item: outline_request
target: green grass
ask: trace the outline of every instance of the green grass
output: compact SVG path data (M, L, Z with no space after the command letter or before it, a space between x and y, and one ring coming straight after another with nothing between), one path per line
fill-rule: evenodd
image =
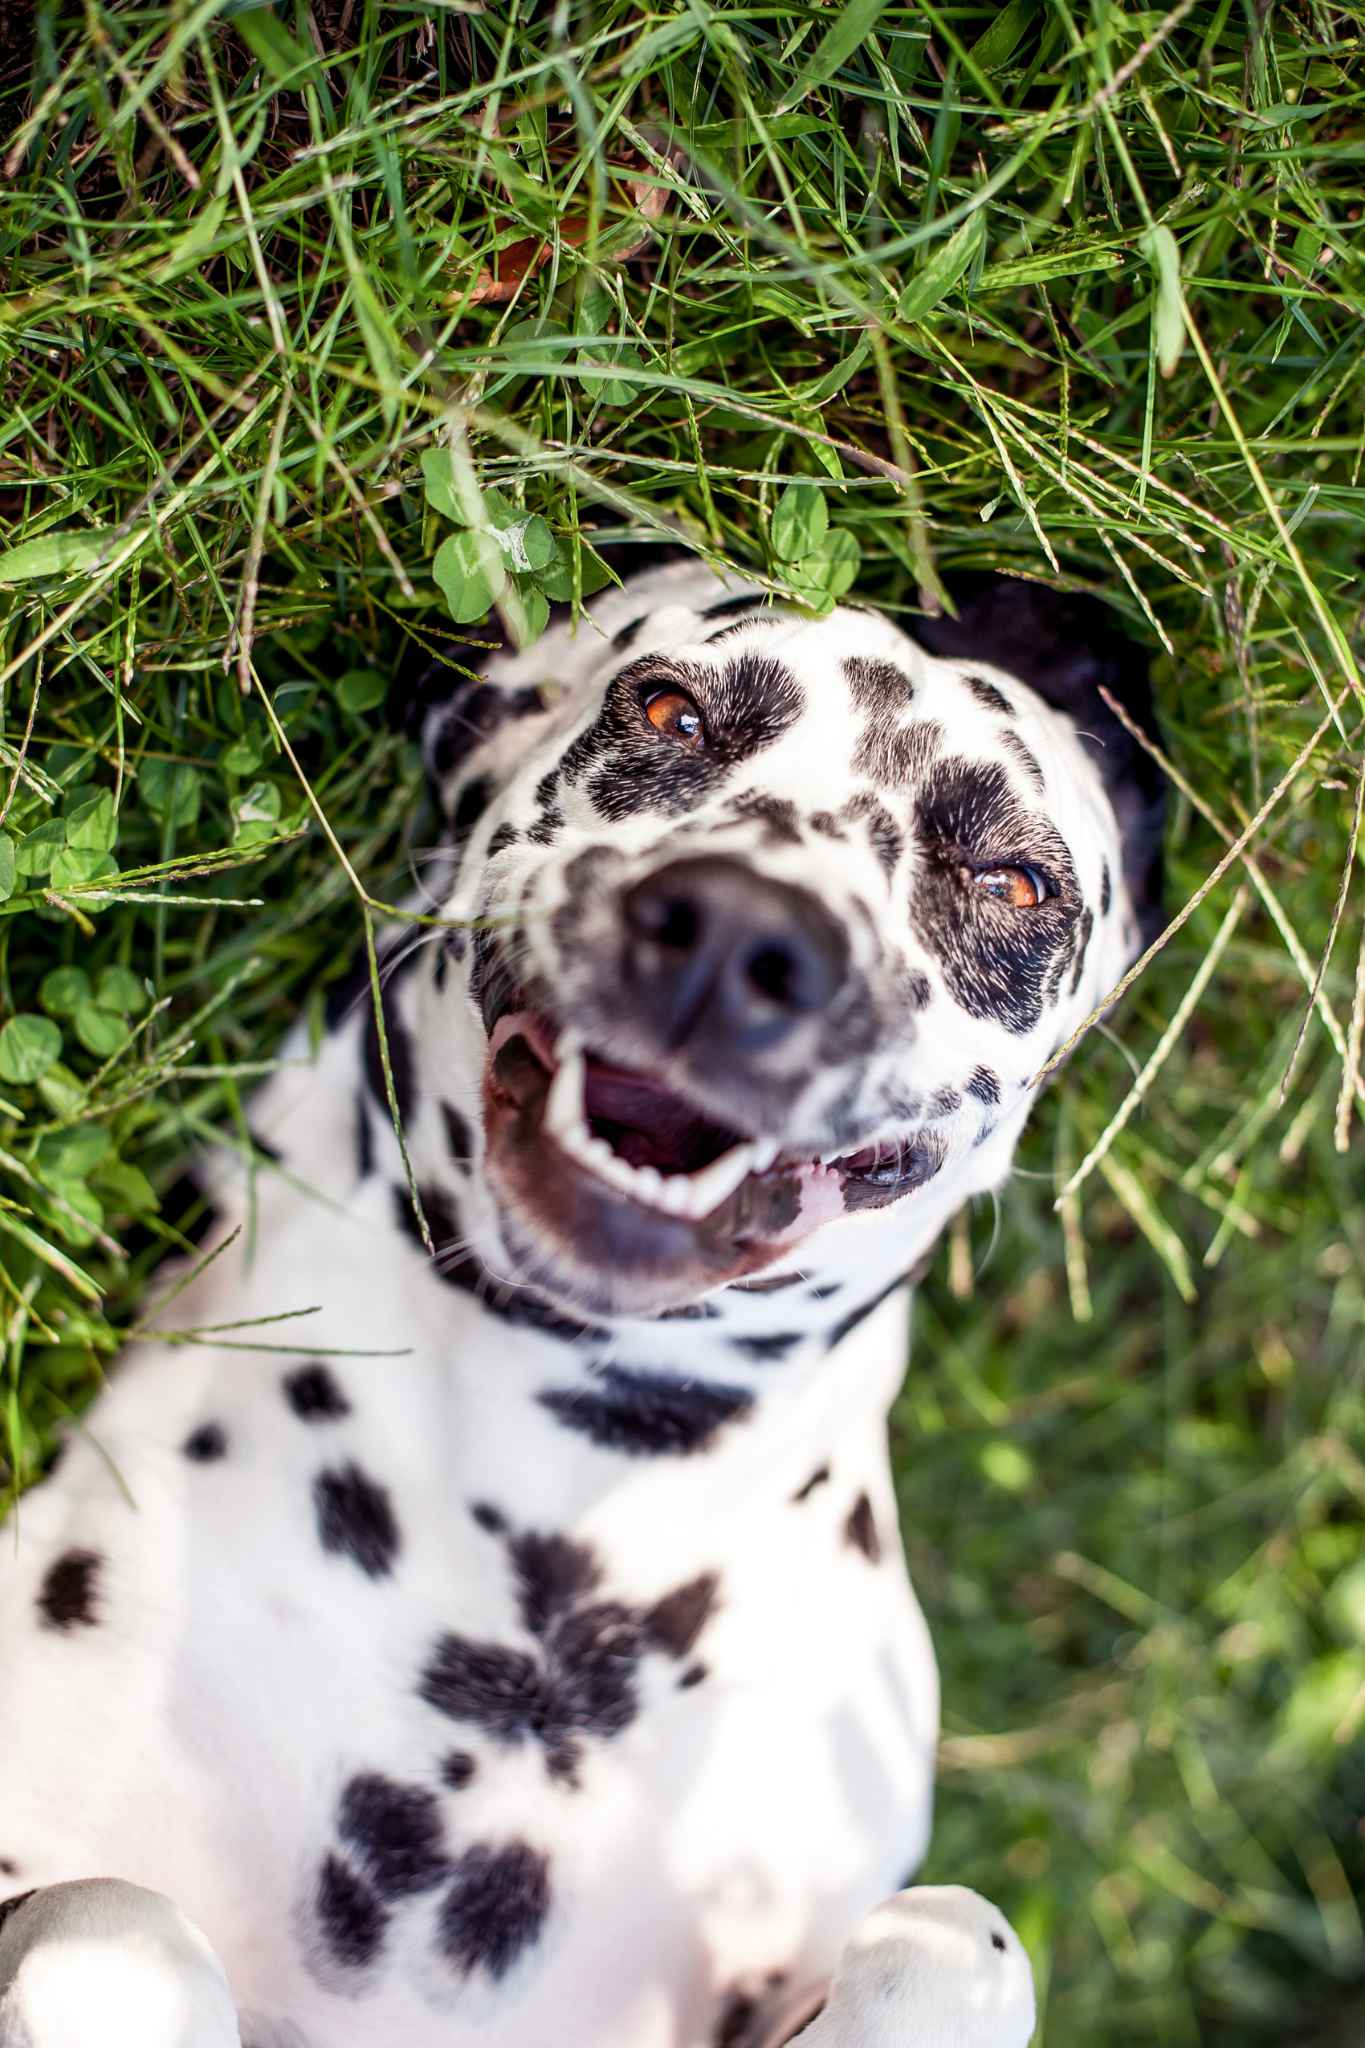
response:
M182 1215L169 1190L186 1150L215 1128L246 1144L241 1100L284 1029L363 946L365 919L406 890L428 833L414 749L385 716L390 680L450 625L432 564L466 611L505 554L479 527L519 524L531 560L502 595L513 627L600 581L599 546L668 534L820 604L842 576L893 610L930 598L941 570L999 565L1104 592L1156 647L1174 799L1171 906L1193 911L1047 1096L1000 1212L963 1221L926 1286L898 1429L907 1538L945 1667L946 1761L932 1872L995 1893L1032 1942L1052 2044L1353 2043L1365 2029L1365 1492L1362 1105L1342 1076L1359 1068L1363 883L1351 849L1362 760L1358 638L1365 160L1360 6L1184 0L1170 12L1045 0L986 6L621 4L426 8L336 0L249 14L216 0L137 5L0 6L0 344L2 348L0 609L0 1472L12 1497L39 1474L57 1427L90 1397ZM1157 1047L1166 1054L1122 1129L1109 1124ZM1056 1195L1103 1137L1108 1147L1057 1211Z

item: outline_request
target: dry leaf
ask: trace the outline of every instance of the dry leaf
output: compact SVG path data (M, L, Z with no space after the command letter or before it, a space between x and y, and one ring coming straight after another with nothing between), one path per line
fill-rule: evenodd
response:
M532 236L513 242L495 254L491 266L481 271L466 299L466 304L505 304L513 298L525 281L547 261L556 238ZM653 223L665 213L670 195L664 184L636 175L622 180L625 195L636 218L634 223L623 221L613 224L604 253L614 262L625 262L640 252L650 241ZM581 247L588 233L588 215L584 212L574 212L565 217L558 226L558 240L572 247ZM667 152L670 161L676 161L676 152Z

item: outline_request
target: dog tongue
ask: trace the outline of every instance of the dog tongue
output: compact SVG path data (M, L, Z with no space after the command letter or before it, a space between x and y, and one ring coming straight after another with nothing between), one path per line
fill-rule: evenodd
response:
M589 1056L586 1064L585 1115L595 1135L606 1138L618 1156L633 1166L651 1165L664 1172L687 1173L697 1171L740 1142L739 1134L712 1122L661 1083L639 1071L616 1067Z

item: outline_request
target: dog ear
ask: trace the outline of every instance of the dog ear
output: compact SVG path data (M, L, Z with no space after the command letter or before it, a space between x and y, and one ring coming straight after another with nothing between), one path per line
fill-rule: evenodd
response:
M984 573L969 573L945 579L957 617L913 618L903 628L931 654L962 662L983 661L1019 678L1056 710L1069 717L1096 764L1120 827L1124 878L1145 946L1162 929L1164 778L1156 762L1128 732L1099 694L1102 685L1145 735L1159 741L1146 652L1118 629L1113 610L1091 596L1057 592L1030 581Z
M420 726L426 772L439 798L448 792L467 756L493 736L507 721L542 711L546 705L538 687L507 688L483 677L471 677L446 667L443 672L443 690L426 711Z

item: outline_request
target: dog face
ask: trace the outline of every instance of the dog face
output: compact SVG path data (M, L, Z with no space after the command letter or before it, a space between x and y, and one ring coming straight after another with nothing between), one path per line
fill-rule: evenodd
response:
M958 619L929 629L956 643L934 654L873 613L843 609L818 622L764 608L758 595L720 596L714 579L690 568L654 573L600 603L573 643L557 635L432 721L432 756L461 849L444 915L470 924L439 947L418 1011L422 1050L478 1135L461 1219L466 1239L491 1272L593 1313L658 1313L786 1263L810 1272L855 1242L893 1263L919 1209L942 1217L1004 1175L1040 1069L1135 956L1155 884L1156 799L1095 685L1107 675L1132 701L1146 686L1102 641L1102 614L1018 584L972 592ZM1009 674L992 664L987 615L1001 605L1022 642Z

